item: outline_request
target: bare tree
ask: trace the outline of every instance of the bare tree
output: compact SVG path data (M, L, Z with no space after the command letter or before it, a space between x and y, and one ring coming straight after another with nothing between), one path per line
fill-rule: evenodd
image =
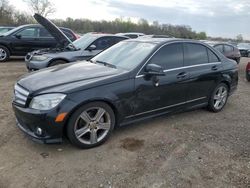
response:
M46 17L47 16L54 13L56 10L53 3L52 3L48 0L23 0L30 8L32 12L33 13L37 13L41 15Z

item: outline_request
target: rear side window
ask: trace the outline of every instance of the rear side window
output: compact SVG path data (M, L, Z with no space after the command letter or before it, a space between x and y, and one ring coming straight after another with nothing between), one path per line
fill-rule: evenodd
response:
M97 39L94 43L93 41L93 45L97 46L96 47L96 50L103 50L113 45L113 41L112 37L104 37Z
M207 48L204 46L200 44L189 43L185 43L184 46L184 50L185 66L196 65L207 63L209 62L208 59Z
M39 31L39 37L46 38L52 38L51 34L44 28L40 28Z
M175 43L177 44L170 44L163 47L150 59L149 63L154 64L156 64L162 66L163 69L169 69L178 68L183 66L183 45L179 43Z
M223 53L223 45L216 45L214 48L218 50L219 52Z
M119 37L113 37L111 43L111 45L113 45L121 41L126 39L127 38Z
M213 52L209 49L207 48L209 60L210 63L216 62L220 62L219 58L213 53L215 52Z
M233 47L228 45L224 45L224 51L228 53L229 52L233 52L234 50L234 48Z

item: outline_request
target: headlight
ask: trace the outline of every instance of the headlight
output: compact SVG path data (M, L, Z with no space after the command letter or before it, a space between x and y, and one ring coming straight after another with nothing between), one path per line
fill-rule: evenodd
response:
M40 110L49 110L53 108L59 104L66 96L65 94L58 93L54 93L52 94L47 94L34 97L31 102L29 106L30 108Z
M32 57L32 60L37 61L43 61L49 58L47 57L42 55L38 56L40 55L36 55Z

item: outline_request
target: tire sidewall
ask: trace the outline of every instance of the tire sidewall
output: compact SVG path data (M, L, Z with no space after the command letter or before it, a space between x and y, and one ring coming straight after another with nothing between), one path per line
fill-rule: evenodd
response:
M8 49L4 46L0 45L0 48L4 50L5 51L7 55L6 55L5 59L1 60L0 59L0 64L2 62L6 62L9 58L10 57L10 53Z
M50 67L63 64L68 63L66 61L60 60L56 60L52 61L49 65L49 67Z
M218 112L222 111L227 103L229 95L229 90L228 86L224 83L220 83L220 84L216 86L216 87L213 91L210 97L209 104L208 106L210 111L214 112ZM227 89L227 96L226 101L222 108L218 109L217 110L214 106L214 96L216 93L219 87L220 87L223 86Z
M67 127L67 135L71 143L76 146L83 149L87 149L95 147L100 145L104 143L110 136L114 128L115 124L115 115L112 109L107 103L101 102L91 102L89 103L84 105L77 109L71 116L68 122ZM111 120L111 125L110 129L105 138L99 142L98 142L94 144L85 144L81 142L77 139L75 135L74 130L75 123L81 113L86 110L92 107L100 107L104 109L109 113Z

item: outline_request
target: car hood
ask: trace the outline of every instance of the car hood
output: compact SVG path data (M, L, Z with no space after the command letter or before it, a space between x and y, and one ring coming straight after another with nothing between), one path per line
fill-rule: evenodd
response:
M49 20L38 14L34 14L34 17L38 23L42 25L42 26L46 28L46 29L56 40L60 45L61 47L65 47L69 45L70 44L75 48L72 42L58 27L53 23Z
M66 92L70 93L72 89L74 90L79 88L83 89L87 89L89 87L93 87L104 83L102 82L106 80L110 80L107 78L121 77L118 75L123 75L128 72L121 69L117 69L105 66L101 64L96 64L85 61L67 64L44 69L40 71L34 72L20 78L18 82L19 85L29 90L30 93L62 92Z

